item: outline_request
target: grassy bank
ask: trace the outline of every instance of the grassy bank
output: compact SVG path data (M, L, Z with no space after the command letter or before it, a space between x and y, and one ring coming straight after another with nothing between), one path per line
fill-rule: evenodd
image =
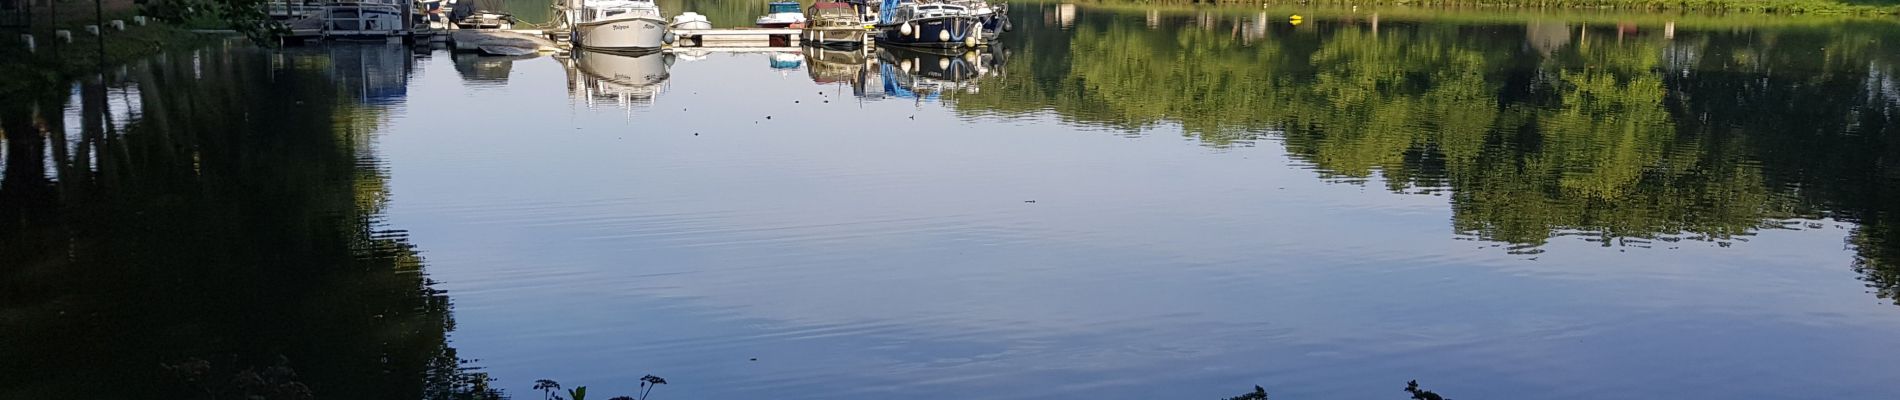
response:
M1297 5L1384 6L1407 6L1509 8L1530 9L1607 9L1641 11L1688 11L1706 13L1801 14L1840 14L1891 15L1900 14L1900 0L1303 0L1215 0L1209 1L1187 0L1094 0L1081 3L1124 4L1244 4Z
M73 31L72 43L56 40L50 29L34 32L37 48L29 51L18 38L20 31L6 31L6 43L0 46L0 59L8 61L0 64L0 90L0 102L32 96L47 90L63 90L69 82L99 71L103 68L154 55L169 49L197 47L229 35L209 35L193 33L184 29L158 22L142 26L131 25L128 17L128 24L125 31L106 30L100 37L85 32L78 23L60 28Z

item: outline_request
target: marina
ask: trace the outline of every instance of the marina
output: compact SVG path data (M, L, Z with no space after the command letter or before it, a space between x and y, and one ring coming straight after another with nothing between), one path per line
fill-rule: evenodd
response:
M457 6L449 0L424 0L403 8L403 0L368 0L344 2L303 1L298 3L268 4L268 14L288 26L288 43L376 40L411 43L449 42L457 51L481 51L484 46L497 55L516 55L533 52L588 50L602 51L639 52L686 47L733 48L792 47L808 44L831 46L872 46L882 39L892 45L950 48L977 48L997 40L1009 28L1005 5L979 0L914 1L910 0L825 0L800 10L798 2L772 2L754 26L718 28L698 12L686 11L668 16L651 0L563 0L552 5L558 18L545 25L517 29L520 23L512 14ZM531 42L522 41L524 35L540 36Z

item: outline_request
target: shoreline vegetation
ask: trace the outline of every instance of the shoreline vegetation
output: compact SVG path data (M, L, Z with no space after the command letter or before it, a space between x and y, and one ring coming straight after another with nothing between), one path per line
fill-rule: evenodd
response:
M1599 10L1625 12L1690 12L1716 15L1729 14L1807 14L1834 15L1900 15L1900 0L1263 0L1081 0L1077 1L1040 1L1044 3L1071 3L1119 6L1216 5L1233 6L1258 4L1269 8L1285 6L1317 6L1346 8L1361 7L1399 8L1419 11L1468 10L1474 11L1493 10Z
M49 90L65 90L69 84L88 76L102 73L107 69L126 64L171 50L194 48L213 43L229 35L195 33L154 19L146 25L135 25L130 22L130 13L109 17L105 20L119 19L128 21L124 31L106 29L96 36L85 32L82 27L91 23L93 19L77 20L54 27L50 26L31 30L36 40L36 49L29 50L21 45L16 32L10 31L9 44L0 47L0 58L9 61L0 65L0 75L8 78L0 81L0 102L37 98ZM69 29L73 36L70 43L54 39L54 29Z
M1721 29L1827 25L1832 26L1847 23L1899 23L1900 8L1895 14L1877 13L1790 13L1732 12L1726 13L1677 10L1650 10L1577 8L1424 6L1383 6L1299 5L1291 3L1267 3L1257 7L1244 6L1240 3L1197 4L1193 3L1139 3L1116 0L1094 0L1076 3L1039 2L1044 5L1073 4L1083 8L1106 10L1121 13L1147 13L1161 15L1177 15L1206 13L1218 15L1251 16L1264 12L1278 20L1298 14L1308 20L1339 19L1363 19L1375 14L1385 21L1439 22L1461 24L1518 24L1541 21L1583 24L1625 24L1630 23L1659 25L1671 23L1682 29Z

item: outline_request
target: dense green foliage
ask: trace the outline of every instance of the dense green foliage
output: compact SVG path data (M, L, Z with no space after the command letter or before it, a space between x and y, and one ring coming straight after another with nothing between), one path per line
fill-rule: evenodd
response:
M289 33L287 27L267 16L265 5L270 0L146 0L141 3L139 13L178 25L196 29L227 29L234 30L261 45L275 44L277 38Z

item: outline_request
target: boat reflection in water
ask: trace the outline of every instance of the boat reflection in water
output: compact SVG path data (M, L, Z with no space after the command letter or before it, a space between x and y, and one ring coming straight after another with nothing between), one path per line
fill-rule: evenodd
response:
M883 91L867 91L866 82L876 82L880 78L873 65L875 60L870 55L871 50L862 47L848 49L811 46L807 46L802 49L807 65L806 70L814 83L823 84L848 84L854 96L862 98L872 97L877 98L883 97Z
M464 81L478 86L485 85L497 85L506 83L511 73L513 64L518 60L524 60L542 57L538 54L519 56L497 56L472 53L455 53L450 55L453 61L454 67L458 74Z
M770 57L770 68L777 70L786 70L799 68L804 60L803 54L796 52L782 51L780 52L773 52Z
M946 92L974 93L978 91L977 81L985 77L1001 73L1001 67L1006 57L1006 49L995 47L981 50L967 49L928 49L890 47L877 49L878 69L883 79L882 85L885 93L891 96L916 98L921 99L934 98Z
M658 51L643 53L620 53L577 51L565 62L568 72L569 94L576 100L585 101L590 108L605 103L624 108L650 105L669 77L668 68L673 62L673 56Z
M415 64L415 56L408 46L396 43L340 46L324 46L286 52L274 57L278 66L287 68L296 66L295 59L327 59L326 77L336 82L336 87L365 104L378 106L399 103L406 99L410 73Z

